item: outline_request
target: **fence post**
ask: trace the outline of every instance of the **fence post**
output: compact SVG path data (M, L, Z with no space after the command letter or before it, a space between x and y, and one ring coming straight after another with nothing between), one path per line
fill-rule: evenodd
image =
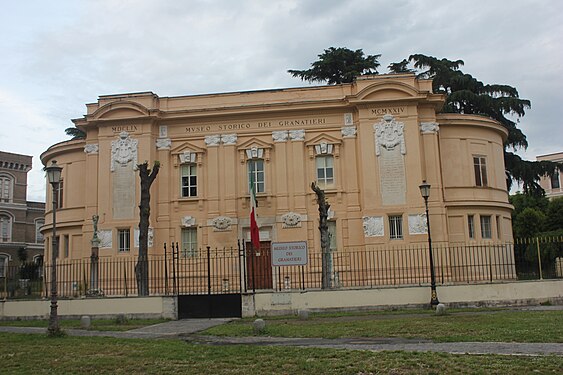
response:
M543 280L542 269L541 259L540 252L540 246L539 241L540 243L540 238L538 237L536 237L537 252L538 260L538 264L540 280Z

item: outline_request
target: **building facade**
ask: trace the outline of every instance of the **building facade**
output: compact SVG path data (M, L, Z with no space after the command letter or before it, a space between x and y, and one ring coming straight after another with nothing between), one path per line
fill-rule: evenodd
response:
M7 276L7 267L18 265L23 261L32 261L41 262L44 248L44 241L41 229L44 224L45 203L27 201L27 173L32 169L32 157L13 153L0 152L0 278Z
M543 176L540 180L540 185L544 190L547 197L551 199L558 197L563 197L563 189L561 184L563 181L563 171L558 170L558 172L552 176ZM558 152L560 153L555 153L537 156L536 160L541 161L545 160L555 162L563 163L563 152Z
M160 97L150 92L102 96L95 103L87 104L87 114L73 123L86 133L86 140L72 140L53 145L40 156L44 165L56 160L63 169L63 181L57 213L57 230L60 235L60 258L85 259L90 257L94 225L92 217L98 215L99 257L128 257L137 255L139 187L137 164L160 162L160 171L151 189L149 254L163 254L164 243L179 242L183 256L188 257L206 246L221 247L237 246L237 239L249 240L249 183L255 183L258 203L257 214L262 246L269 248L272 242L306 241L310 253L320 253L319 215L315 194L310 187L314 181L323 189L330 204L329 223L332 251L343 251L370 246L397 246L427 243L425 206L418 186L425 180L431 185L429 204L432 240L437 243L463 244L512 241L511 210L506 189L503 145L508 133L498 122L480 116L453 114L438 114L445 98L432 92L431 80L419 80L412 74L362 76L353 83L341 85L173 97ZM49 203L43 235L49 238L51 209ZM52 193L48 185L48 203Z

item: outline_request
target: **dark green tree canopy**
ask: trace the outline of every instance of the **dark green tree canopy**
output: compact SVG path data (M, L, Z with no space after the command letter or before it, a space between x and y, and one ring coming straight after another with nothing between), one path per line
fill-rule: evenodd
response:
M377 74L377 69L380 65L378 60L381 55L369 55L365 56L361 48L355 51L345 48L339 48L331 47L318 56L319 60L311 64L311 68L306 70L287 70L293 77L297 77L305 81L312 82L326 82L330 84L352 83L355 77L366 74Z
M85 139L86 137L86 133L83 131L75 127L68 127L70 128L66 128L65 131L66 135L73 137L70 139L74 140L81 139Z
M440 59L420 54L413 54L406 60L389 65L390 72L403 73L408 71L408 63L412 63L416 69L418 79L433 79L433 92L446 94L445 104L442 111L449 113L475 114L489 117L501 123L508 131L504 155L507 174L507 185L509 190L513 180L522 183L523 189L525 193L536 195L543 195L543 190L539 184L540 177L544 175L552 175L558 167L557 163L543 161L539 162L523 160L513 152L521 148L527 148L528 144L526 137L518 127L519 119L525 115L525 111L532 106L529 100L520 98L517 89L509 85L497 84L486 84L478 80L469 74L463 72L459 69L465 64L462 60L449 60L444 58ZM559 164L561 170L563 165Z

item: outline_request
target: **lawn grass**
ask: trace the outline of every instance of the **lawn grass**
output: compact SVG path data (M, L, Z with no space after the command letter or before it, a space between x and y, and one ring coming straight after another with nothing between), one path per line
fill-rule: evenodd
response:
M178 340L157 340L119 339L103 337L73 337L51 338L41 335L32 335L0 333L0 360L2 364L2 374L51 374L215 374L353 374L357 375L382 374L520 374L530 373L549 374L559 373L563 367L563 357L553 356L458 355L441 353L378 352L315 348L238 346L211 346L191 344Z
M170 320L162 319L130 319L118 322L116 319L91 319L91 326L88 330L105 331L125 331L165 322ZM0 326L29 327L42 327L47 328L48 324L48 320L14 320L10 321L0 321ZM59 323L62 329L80 329L80 320L76 319L60 319Z
M266 328L262 335L282 337L312 337L327 338L350 337L395 337L428 339L438 342L466 342L470 341L487 342L563 342L563 311L496 311L481 313L450 313L444 316L437 316L433 314L381 315L344 316L338 317L314 316L307 320L300 320L294 317L271 319L266 318ZM208 329L203 334L225 336L253 336L252 319L244 319Z

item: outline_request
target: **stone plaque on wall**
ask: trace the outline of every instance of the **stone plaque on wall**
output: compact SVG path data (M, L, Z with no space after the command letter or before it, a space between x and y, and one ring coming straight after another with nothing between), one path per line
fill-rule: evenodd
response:
M399 149L397 148L391 150L383 149L379 157L380 181L382 201L382 205L404 205L406 202L406 180L405 173L404 158Z
M113 219L130 219L134 217L135 199L135 172L132 167L130 162L125 165L117 165L112 175L113 179L112 195L113 201Z

